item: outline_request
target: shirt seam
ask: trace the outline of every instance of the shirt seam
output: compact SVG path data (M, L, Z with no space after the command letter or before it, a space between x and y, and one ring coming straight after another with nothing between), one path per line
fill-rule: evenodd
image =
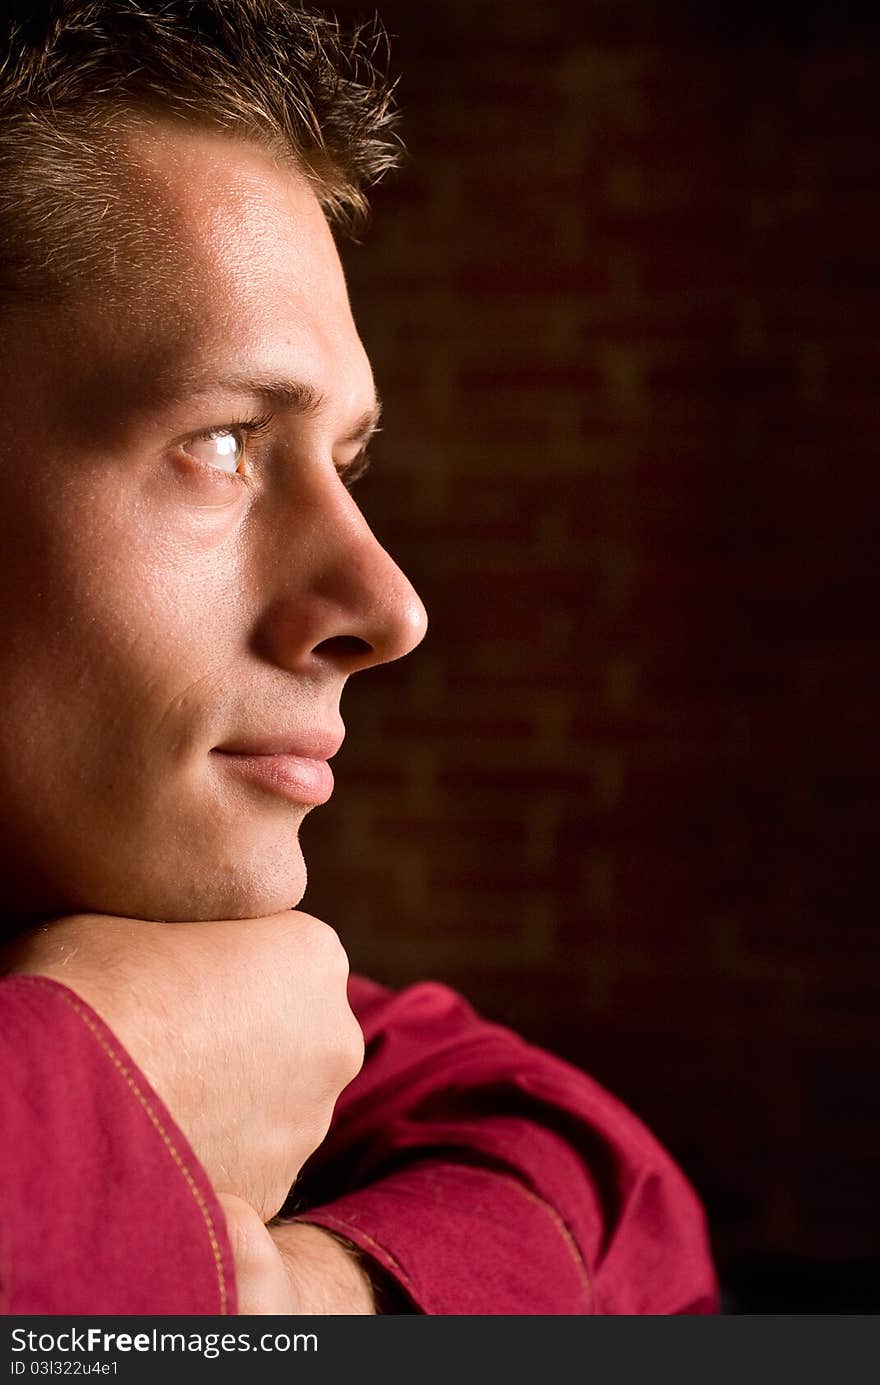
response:
M82 1003L64 986L42 977L33 975L26 978L57 993L74 1012L89 1031L122 1077L144 1111L178 1170L182 1174L203 1218L214 1260L220 1300L220 1315L228 1315L228 1294L222 1254L213 1218L204 1197L195 1180L168 1133L161 1119L116 1051L107 1041Z
M379 1257L384 1257L388 1267L395 1273L414 1300L418 1302L418 1296L414 1284L398 1261L388 1249L360 1227L322 1209L315 1209L315 1215L320 1217L321 1223L338 1230L348 1238L361 1241ZM308 1221L309 1214L307 1213L295 1220Z
M594 1295L590 1275L574 1236L557 1209L510 1175L494 1171L501 1181L514 1188L543 1211L550 1219L561 1238L577 1271L587 1306L587 1315L594 1314Z
M506 1185L518 1191L547 1215L561 1238L576 1269L586 1304L586 1315L593 1315L596 1310L591 1278L574 1236L557 1210L512 1176L495 1170L483 1170ZM348 1223L338 1217L319 1208L314 1211L321 1221L340 1229L351 1237L361 1238L375 1250L387 1258L390 1266L416 1301L420 1298L413 1284L391 1253L358 1225ZM305 1213L301 1219L308 1220L309 1214Z

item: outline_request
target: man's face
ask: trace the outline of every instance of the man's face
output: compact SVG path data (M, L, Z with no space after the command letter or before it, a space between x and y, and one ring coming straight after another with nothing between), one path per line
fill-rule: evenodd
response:
M0 507L2 638L0 645L0 880L6 917L28 919L86 910L157 919L251 917L290 907L302 898L306 873L296 835L306 814L329 790L325 759L341 740L340 695L349 673L406 654L424 635L425 613L409 583L372 536L344 482L376 407L371 370L353 323L340 264L324 217L305 180L246 143L211 133L156 127L133 140L134 168L123 184L134 214L157 226L154 261L113 294L85 292L78 303L40 309L1 328L4 494ZM292 751L296 759L245 759L218 750Z

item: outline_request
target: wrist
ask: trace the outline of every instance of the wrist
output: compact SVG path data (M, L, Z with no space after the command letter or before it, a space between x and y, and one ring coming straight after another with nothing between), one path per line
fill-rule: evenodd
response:
M298 1221L271 1223L269 1230L285 1264L294 1297L302 1314L331 1315L376 1315L380 1310L372 1278L364 1259L352 1244L321 1227Z

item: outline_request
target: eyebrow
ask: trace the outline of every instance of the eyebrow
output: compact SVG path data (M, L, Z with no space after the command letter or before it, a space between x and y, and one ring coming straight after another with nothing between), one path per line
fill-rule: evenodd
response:
M309 383L270 375L224 377L194 377L178 379L169 394L176 400L184 400L193 396L215 392L235 393L262 399L275 410L288 412L303 417L314 417L324 409L326 402L325 394ZM356 420L349 431L338 441L350 444L360 443L365 445L378 430L382 411L382 401L375 395L373 405Z

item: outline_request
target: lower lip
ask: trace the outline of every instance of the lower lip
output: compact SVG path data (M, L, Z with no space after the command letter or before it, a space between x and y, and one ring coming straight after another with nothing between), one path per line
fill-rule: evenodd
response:
M332 794L334 786L333 774L328 761L285 754L265 755L250 755L222 752L214 752L246 778L281 797L297 803L318 806L327 802Z

